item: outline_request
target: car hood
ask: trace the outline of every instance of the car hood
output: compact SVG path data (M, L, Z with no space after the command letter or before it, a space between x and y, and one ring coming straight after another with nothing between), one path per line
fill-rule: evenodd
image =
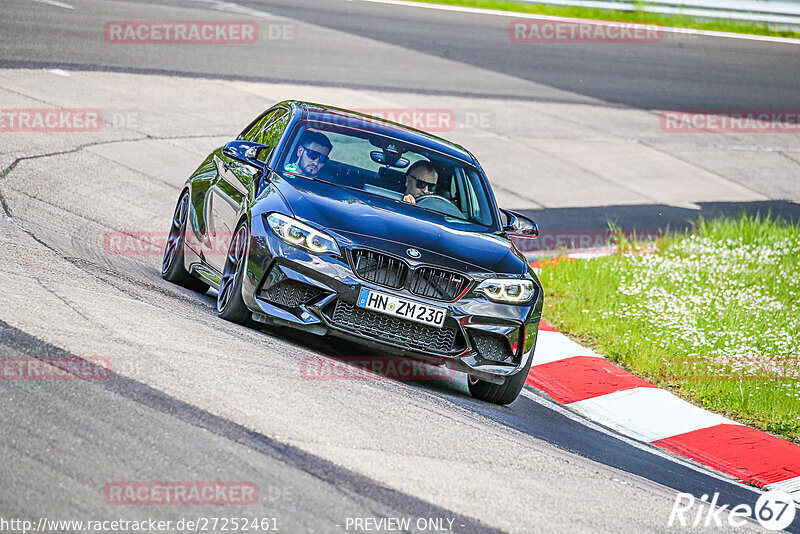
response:
M326 230L346 246L353 245L378 249L404 258L412 264L432 264L466 272L504 273L518 275L527 271L525 259L512 246L510 241L497 235L463 231L447 226L439 214L356 190L298 177L276 177L274 184L281 192L296 217ZM412 259L407 252L410 247L420 251L419 259Z

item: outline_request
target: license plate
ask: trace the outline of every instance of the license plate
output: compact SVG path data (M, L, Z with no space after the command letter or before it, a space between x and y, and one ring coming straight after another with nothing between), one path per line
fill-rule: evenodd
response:
M362 288L357 302L358 306L393 316L440 328L444 323L446 312L444 308L435 307L392 295L368 289Z

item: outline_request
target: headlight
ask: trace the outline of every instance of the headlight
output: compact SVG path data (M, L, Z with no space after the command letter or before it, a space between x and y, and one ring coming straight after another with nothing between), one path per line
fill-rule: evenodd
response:
M532 281L524 279L488 279L481 282L475 290L484 294L492 300L499 302L512 303L525 303L531 299L535 291L535 287Z
M340 254L339 247L332 237L301 222L288 216L277 213L271 213L265 217L269 225L278 237L287 243L303 249L315 254L319 254L327 252Z

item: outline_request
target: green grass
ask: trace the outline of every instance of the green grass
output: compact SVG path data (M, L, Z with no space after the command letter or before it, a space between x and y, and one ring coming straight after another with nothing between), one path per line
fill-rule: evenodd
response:
M765 23L717 19L701 19L689 16L652 13L638 9L634 11L623 11L583 7L525 3L508 0L414 0L419 2L451 5L555 16L569 18L595 19L672 27L772 36L800 38L800 32L789 30L771 28Z
M689 234L670 234L658 241L658 252L647 254L620 253L596 259L560 263L544 268L540 276L545 289L545 320L634 373L705 408L800 443L800 226L780 223L768 218L743 216L739 219L701 220Z

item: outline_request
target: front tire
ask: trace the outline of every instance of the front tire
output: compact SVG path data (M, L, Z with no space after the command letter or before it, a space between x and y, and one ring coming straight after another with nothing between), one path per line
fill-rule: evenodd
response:
M220 284L217 301L217 309L219 317L243 325L252 325L252 315L242 297L242 281L245 275L247 259L247 249L249 241L249 230L247 221L243 221L238 227L230 244Z
M182 194L175 209L168 237L162 262L162 278L168 281L198 292L205 293L210 286L191 275L185 268L185 233L188 219L189 207L189 191L185 190Z
M491 403L502 405L509 405L517 399L526 381L532 363L533 355L531 354L525 367L513 375L506 378L504 384L494 384L468 375L467 379L469 391L473 397Z

